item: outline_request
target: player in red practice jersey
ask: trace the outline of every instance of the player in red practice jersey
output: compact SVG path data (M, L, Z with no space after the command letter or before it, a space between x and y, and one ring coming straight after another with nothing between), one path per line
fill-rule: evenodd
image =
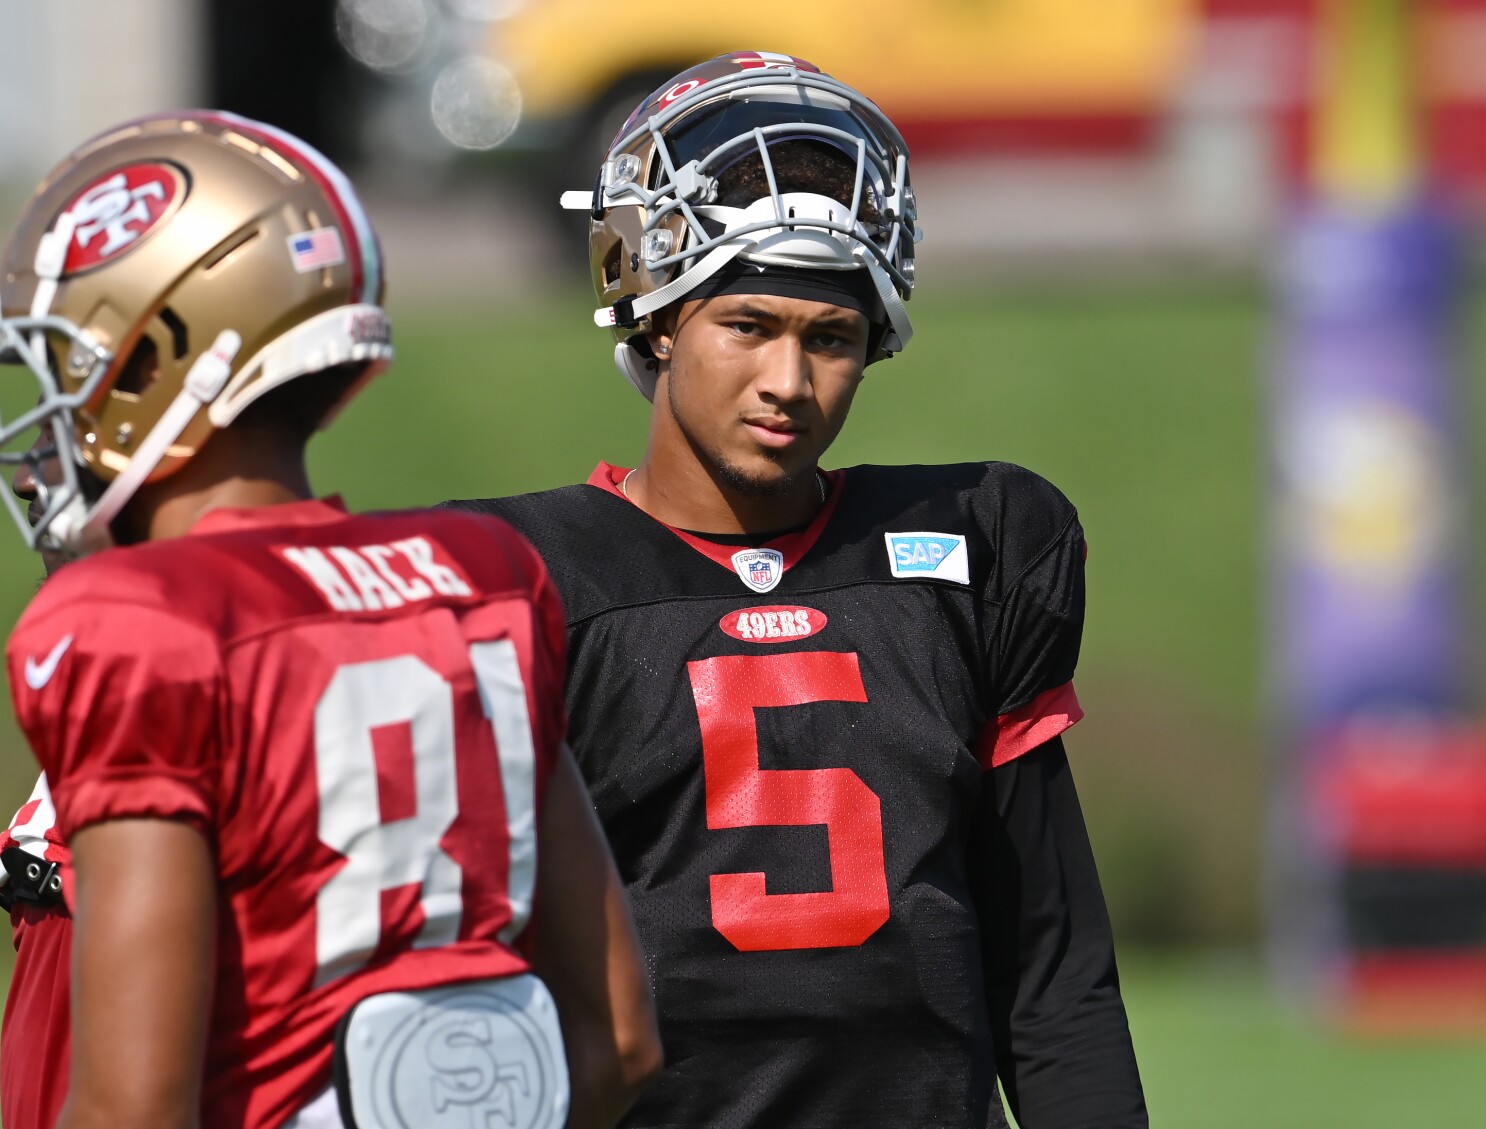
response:
M18 1129L47 1129L55 1123L65 1096L70 1054L70 981L67 970L72 924L61 888L68 855L55 826L55 811L43 776L0 840L0 905L10 911L16 955L0 1033L0 1124Z
M0 458L15 465L30 514L4 496L27 541L81 557L47 581L10 638L6 660L18 718L45 771L72 865L58 870L74 913L72 1070L59 1126L278 1126L611 1125L659 1062L659 1045L624 896L563 739L564 614L539 557L501 522L465 515L348 515L336 500L315 500L303 469L305 443L391 355L376 239L351 187L331 163L289 135L227 114L188 113L132 121L86 144L53 172L27 207L5 252L0 300L0 358L32 373L42 392L38 408L0 424ZM7 1047L26 1044L31 1033L6 1031Z

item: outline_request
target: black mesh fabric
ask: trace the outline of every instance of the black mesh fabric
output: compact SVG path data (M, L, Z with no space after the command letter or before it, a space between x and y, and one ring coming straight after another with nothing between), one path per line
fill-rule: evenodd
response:
M668 1066L624 1124L652 1129L954 1126L972 1129L1001 1125L980 919L997 908L977 905L970 870L985 775L971 751L988 720L1070 680L1076 662L1083 614L1082 535L1073 508L1052 486L1022 468L995 463L932 467L858 467L844 472L837 509L816 543L767 595L750 591L729 566L717 563L619 497L590 485L513 498L449 503L503 516L536 543L563 595L569 619L571 740L630 893L660 1012ZM887 919L860 942L831 944L837 926L823 922L814 948L742 949L719 927L718 877L761 872L766 895L833 891L832 851L846 851L825 823L832 811L858 828L881 821L882 874L842 871L842 889L886 881ZM866 700L849 700L839 685L795 684L798 704L752 708L753 734L703 748L703 700L755 702L769 696L771 662L823 653L856 665ZM892 575L885 533L935 531L967 538L970 583ZM803 638L739 639L723 629L747 608L806 608L825 627ZM718 774L758 757L742 788ZM852 775L874 798L868 803L844 776ZM767 660L722 668L713 659Z

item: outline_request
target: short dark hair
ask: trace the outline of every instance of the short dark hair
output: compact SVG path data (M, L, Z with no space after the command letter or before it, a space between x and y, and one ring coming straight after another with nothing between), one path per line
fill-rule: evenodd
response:
M767 149L776 184L780 192L810 192L823 195L849 205L852 200L856 178L856 161L834 146L814 139L792 139L775 143ZM745 207L769 194L769 183L762 156L755 150L719 174L718 202L724 206ZM881 217L868 184L864 188L858 217L865 222L876 223Z
M249 404L231 423L233 429L270 431L306 444L334 409L350 394L367 369L366 362L352 362L293 378Z

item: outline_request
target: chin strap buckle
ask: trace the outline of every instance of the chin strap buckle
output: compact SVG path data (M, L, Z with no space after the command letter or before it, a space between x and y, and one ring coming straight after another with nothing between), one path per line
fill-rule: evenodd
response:
M615 319L615 324L623 328L633 328L638 326L640 319L636 317L633 311L635 296L626 296L615 303L613 307Z
M602 328L617 326L628 329L638 327L640 319L634 313L635 296L631 295L620 299L611 306L595 310L594 319L595 324Z

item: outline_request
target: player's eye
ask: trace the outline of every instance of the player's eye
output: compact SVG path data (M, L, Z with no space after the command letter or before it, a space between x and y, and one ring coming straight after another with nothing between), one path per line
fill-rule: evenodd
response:
M821 330L812 335L810 339L813 347L830 352L839 352L849 350L855 347L860 342L860 335L850 330Z

